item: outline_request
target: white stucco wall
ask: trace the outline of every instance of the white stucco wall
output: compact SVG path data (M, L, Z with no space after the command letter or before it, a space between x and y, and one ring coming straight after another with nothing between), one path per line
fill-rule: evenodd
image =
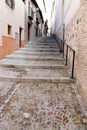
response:
M66 26L67 26L67 25L75 14L78 9L80 6L80 1L82 0L65 0L64 7L64 22Z
M55 5L56 3L55 10L55 22L54 20L55 24L55 32L53 32L57 34L59 30L60 27L63 23L62 15L63 11L64 10L64 22L66 26L67 26L67 25L75 14L78 9L79 9L81 0L64 0L64 8L63 10L63 8L62 4L63 0L55 0Z
M8 36L14 38L15 38L15 32L18 33L19 33L19 27L23 28L24 29L24 2L23 4L22 0L15 0L15 8L13 11L5 2L5 0L0 0L0 45L2 45L2 36L5 35L3 36ZM12 32L11 36L8 35L8 24L12 26ZM24 40L24 30L22 32L22 40Z
M57 33L60 26L61 26L62 20L62 0L55 0L55 33Z
M55 19L55 1L53 1L52 5L51 18L51 33L53 34L55 30L54 28L55 26L55 21L54 23Z

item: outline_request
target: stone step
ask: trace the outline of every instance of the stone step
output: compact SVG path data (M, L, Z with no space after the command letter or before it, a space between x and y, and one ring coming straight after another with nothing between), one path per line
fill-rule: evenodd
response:
M22 82L20 83L24 82L22 83L26 82L27 83L31 82L35 83L34 82L40 83L44 82L43 83L45 82L50 83L48 82L55 83L64 83L75 82L74 80L69 78L69 75L66 71L66 69L62 70L58 69L60 70L56 69L50 69L52 70L48 69L25 69L13 68L9 67L11 68L3 67L1 67L0 70L0 81L16 82L18 83Z
M57 46L59 44L55 43L29 43L26 45L25 46L33 45L38 46Z
M32 76L33 78L36 77L41 78L39 77L50 78L64 77L69 77L69 75L67 71L67 69L63 68L61 69L25 69L27 73L26 75L23 75L27 77Z
M36 51L41 52L58 52L59 50L58 49L46 48L22 48L18 51L27 51L32 52L33 51L38 52Z
M24 46L24 48L48 48L57 49L58 47L59 46L51 45L27 45L29 46Z
M50 60L55 61L64 61L64 59L59 56L55 56L51 55L52 56L47 55L49 56L39 55L22 55L16 54L12 54L7 56L4 58L15 59L19 60L17 59L22 60L29 60L42 61L46 61Z
M33 69L60 69L69 68L67 66L61 65L48 65L50 66L46 65L29 65L25 64L27 65L23 64L25 65L19 64L21 65L13 64L15 65L11 64L2 64L1 67L16 67L20 69L21 68L23 68L28 69L26 68Z
M30 47L24 48L26 47L22 48L19 49L21 50L29 50L27 51L32 50L38 51L36 50L41 50L46 51L44 50L48 51L51 50L55 51L58 50L58 47L54 48L46 48L48 47L44 48L36 47L38 48Z
M75 83L75 80L70 78L63 78L65 77L59 78L47 78L39 77L41 78L33 77L35 78L31 77L22 77L21 80L22 83L66 83L64 84L71 83Z
M31 51L33 52L24 51L18 50L20 51L15 51L14 54L27 55L53 55L55 56L62 55L58 52L35 52Z
M8 67L13 66L15 66L20 68L24 67L27 68L51 68L49 69L54 68L54 69L57 68L65 68L66 66L64 64L64 60L61 60L57 61L59 60L55 61L50 60L46 61L42 61L41 59L41 61L29 60L31 61L22 59L18 60L20 59L13 60L15 59L4 58L6 59L2 59L0 62L0 66L10 66Z

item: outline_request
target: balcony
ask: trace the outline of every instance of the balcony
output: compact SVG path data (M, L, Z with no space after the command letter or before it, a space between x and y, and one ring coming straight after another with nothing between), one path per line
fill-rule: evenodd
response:
M28 18L31 20L33 20L33 10L30 6L28 9Z

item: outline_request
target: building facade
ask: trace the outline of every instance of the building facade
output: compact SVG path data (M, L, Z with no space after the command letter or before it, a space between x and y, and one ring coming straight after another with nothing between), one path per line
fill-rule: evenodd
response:
M24 46L24 4L22 0L0 0L0 58L4 57L4 56L9 54L12 53L12 52L20 47Z
M44 34L43 32L44 36L46 36L48 35L48 20L46 20L44 24Z
M85 107L87 108L87 1L85 0L55 0L55 13L53 9L52 12L52 18L55 17L54 21L53 19L51 24L55 26L52 26L52 32L56 37L59 42L60 40L60 44L65 43L72 48L75 52L75 62L74 73L75 71L74 77L76 78L76 82L78 87L78 90L81 96ZM68 49L68 63L70 67L70 71L72 67L72 60L73 54L71 49ZM64 46L65 50L66 48L66 46ZM66 54L66 49L65 51Z
M51 35L53 35L55 31L55 28L54 30L55 26L55 21L54 23L55 19L55 1L53 1L52 5L51 18Z
M42 36L42 32L43 22L43 16L41 11L36 1L37 0L26 0L25 3L25 43L28 43L26 42L31 41L35 39L40 36Z

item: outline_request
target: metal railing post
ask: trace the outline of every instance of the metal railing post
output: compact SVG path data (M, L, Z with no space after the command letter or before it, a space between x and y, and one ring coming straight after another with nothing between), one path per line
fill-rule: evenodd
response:
M67 44L66 53L66 65L68 65L68 46Z
M63 43L62 47L63 51L63 59L64 57L64 48L65 36L65 24L63 24Z
M68 65L68 57L69 49L73 52L72 63L71 67L72 66L71 70L72 68L71 73L71 77L69 78L74 78L74 73L75 59L75 50L68 45L66 44L65 39L63 43L62 41L62 51L63 55L61 56L65 56L63 58L65 57L66 62L65 65ZM61 53L61 41L58 37L58 41L60 50ZM65 53L66 53L66 54L65 55Z
M64 57L64 40L63 42L63 59Z
M74 78L74 71L75 59L75 51L73 51L73 55L72 66L72 71L71 78Z

